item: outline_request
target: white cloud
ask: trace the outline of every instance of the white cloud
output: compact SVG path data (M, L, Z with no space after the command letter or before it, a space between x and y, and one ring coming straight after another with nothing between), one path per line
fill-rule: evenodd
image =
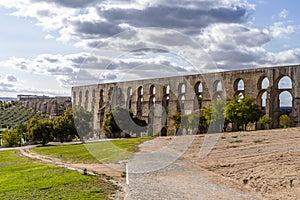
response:
M277 38L287 38L296 31L297 27L292 25L287 25L283 22L276 22L267 29L264 30L265 32L270 34L272 37Z
M7 74L5 77L5 80L8 82L17 82L17 77L16 76L11 74Z
M286 19L288 15L288 11L285 9L284 9L279 13L279 17L283 19Z
M217 0L213 1L207 0L184 1L170 0L151 0L109 1L98 1L92 0L86 1L78 0L70 2L63 0L54 0L50 1L36 0L18 0L12 1L0 0L0 5L9 8L17 9L12 14L16 16L35 18L37 25L48 31L58 31L59 33L57 40L62 41L76 40L81 42L87 40L105 38L121 32L125 30L129 27L155 27L170 28L179 30L189 34L198 34L202 28L207 26L211 23L227 23L236 22L238 23L246 21L249 15L254 9L254 5L242 0ZM162 12L166 17L161 16ZM46 38L50 38L50 34Z
M300 63L299 49L275 52L268 52L264 46L277 39L286 39L299 29L290 22L276 22L263 30L252 27L256 20L251 15L255 9L254 5L245 0L188 0L184 1L174 0L118 0L114 1L80 0L73 1L57 0L46 1L42 0L16 0L12 1L0 0L0 5L13 10L11 15L31 18L36 24L44 29L46 33L45 39L55 39L63 42L74 41L76 47L89 49L96 47L92 53L82 53L66 55L54 54L42 54L33 59L15 58L0 62L4 66L9 66L21 70L38 74L44 74L54 76L62 88L68 88L74 84L75 77L79 71L82 76L76 81L116 81L123 77L131 79L160 76L168 76L172 74L196 73L194 66L198 66L201 73L216 70L216 68L211 68L211 57L221 70L279 65ZM157 51L152 53L138 52L133 51L151 47ZM284 9L279 14L281 20L288 18L288 11ZM178 58L186 58L189 65ZM159 66L164 66L164 70L160 70L158 75ZM173 57L165 52L174 53ZM178 31L184 34L174 33ZM84 62L84 68L80 69Z
M268 32L253 28L251 28L238 24L215 24L206 28L198 38L199 41L207 51L218 67L227 70L257 67L268 67L276 65L283 65L300 63L299 49L292 49L287 51L269 52L263 47L270 42L274 36Z
M47 40L55 38L53 35L49 34L48 34L43 38Z

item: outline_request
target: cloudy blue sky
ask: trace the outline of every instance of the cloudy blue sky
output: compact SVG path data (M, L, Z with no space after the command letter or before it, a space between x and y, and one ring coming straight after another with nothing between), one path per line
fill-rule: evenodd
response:
M299 1L293 0L278 1L264 0L125 0L4 0L0 0L0 53L0 96L16 97L17 94L70 95L70 89L80 74L81 83L93 83L161 76L195 73L198 71L190 65L198 65L202 72L230 70L248 68L267 67L300 63L300 24ZM203 51L215 65L212 70L209 64L205 64L207 60L200 56L201 53L189 51L190 48ZM202 60L202 62L193 62L193 57L178 53L181 48L193 54L196 60Z

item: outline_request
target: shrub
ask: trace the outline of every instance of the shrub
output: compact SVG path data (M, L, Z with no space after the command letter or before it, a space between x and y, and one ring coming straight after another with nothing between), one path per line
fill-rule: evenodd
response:
M267 124L268 126L271 122L272 124L272 118L266 116L262 116L264 117L261 117L259 120L260 125L261 123L262 129L265 129Z
M281 128L286 128L291 127L292 123L292 121L288 115L284 114L285 115L281 115L279 119L279 124Z
M3 141L3 145L6 147L11 147L20 145L21 139L20 135L19 134L16 130L6 130L8 131L4 132L2 137Z

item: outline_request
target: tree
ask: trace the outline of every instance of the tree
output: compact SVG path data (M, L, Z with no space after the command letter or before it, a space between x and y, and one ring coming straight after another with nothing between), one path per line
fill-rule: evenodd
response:
M141 132L146 132L147 130L147 124L145 120L142 120L138 118L134 117L132 112L124 108L120 107L115 107L114 109L109 112L105 114L105 120L103 124L102 129L105 133L107 137L114 138L121 137L121 133L124 131L135 133L139 136Z
M284 114L285 115L281 115L279 119L279 124L281 128L287 128L291 127L292 123L292 121L290 117L288 115Z
M26 142L25 134L27 131L27 125L23 124L19 124L12 130L7 130L3 135L3 140L4 146L12 147L13 146L21 146L21 145L23 141L21 140L25 140Z
M77 135L79 138L77 131L75 127L74 121L74 117L71 108L68 109L64 111L64 115L57 117L54 122L54 129L55 135L54 133L55 138L59 140L61 143L65 142L70 141L76 137Z
M171 119L175 122L174 123L176 129L176 133L178 133L179 129L181 131L182 131L182 129L187 128L188 130L189 126L188 119L188 115L184 115L180 112L178 112L174 115L173 115ZM193 119L191 117L191 123L194 123ZM179 134L181 134L180 132ZM181 128L181 130L180 129Z
M255 104L253 99L246 96L242 99L240 100L238 96L231 98L229 102L227 103L225 112L225 116L228 121L233 123L237 125L239 127L241 126L243 130L246 130L247 124L251 122L257 122L260 118L262 116L262 112L257 104Z
M196 112L194 112L192 113L187 116L187 120L188 126L190 129L194 129L197 128L197 133L205 133L207 129L208 124L206 119L204 115L200 113Z
M3 145L7 147L11 147L20 145L20 139L21 141L19 133L15 130L8 130L4 132L2 136L3 144Z
M180 127L181 125L181 119L182 115L181 112L178 112L174 115L173 115L171 119L174 121L174 125L177 131Z
M268 125L272 123L272 118L265 116L261 117L259 120L260 125L261 123L262 129L264 129L266 128L266 125Z
M53 121L52 121L48 119L40 118L42 119L33 118L29 121L28 128L28 137L31 141L36 142L41 142L43 146L44 145L51 141L53 141L53 134L54 132Z
M76 130L82 141L83 141L83 137L85 137L92 133L92 122L93 116L91 112L84 110L82 106L73 106L72 112L73 110L74 123Z
M224 126L225 120L225 109L226 101L224 100L219 100L217 101L213 101L210 107L204 110L204 111L203 115L206 120L208 126L209 124L211 128L211 131L216 132L222 131Z
M183 128L191 129L193 130L197 128L198 129L197 133L202 133L206 132L208 124L206 119L203 114L201 114L197 112L192 112L191 114L187 115L183 115L181 114L183 113L179 112L174 115L173 115L171 119L175 122L174 123L177 132L180 127Z

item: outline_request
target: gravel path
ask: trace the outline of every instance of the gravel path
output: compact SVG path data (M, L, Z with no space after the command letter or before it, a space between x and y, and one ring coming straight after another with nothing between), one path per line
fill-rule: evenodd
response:
M214 184L210 181L208 176L197 168L195 168L189 160L185 160L180 158L193 138L190 135L189 137L171 138L157 138L153 141L146 142L140 146L140 152L135 155L133 159L129 161L127 169L128 173L125 200L131 200L168 199L188 199L192 200L211 199L256 199L252 196L236 190Z

